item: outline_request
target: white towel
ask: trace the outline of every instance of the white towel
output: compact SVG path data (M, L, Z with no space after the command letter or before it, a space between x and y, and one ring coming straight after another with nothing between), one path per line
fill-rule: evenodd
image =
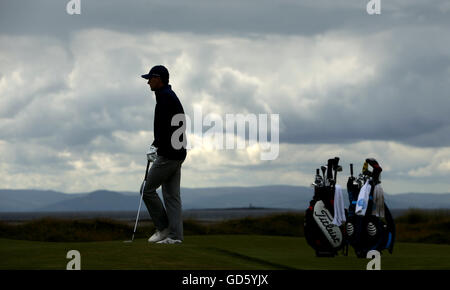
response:
M346 220L345 214L344 199L342 191L342 187L340 185L336 185L335 187L334 204L334 216L333 221L332 223L338 226L339 226L345 222Z
M376 215L378 217L384 218L385 214L384 205L384 191L381 185L382 184L377 184L374 189L373 200L373 202L372 215Z
M357 215L364 216L366 212L370 194L371 186L369 183L369 181L366 181L366 182L362 188L361 189L359 193L355 212Z

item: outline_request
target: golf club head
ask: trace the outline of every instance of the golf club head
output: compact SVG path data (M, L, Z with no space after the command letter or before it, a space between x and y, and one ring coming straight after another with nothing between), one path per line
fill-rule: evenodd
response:
M334 160L334 164L337 165L338 165L340 158L339 157L335 157Z
M332 164L333 170L337 171L335 170L337 170L339 166L339 162L340 158L338 157L334 157L336 158L332 159Z
M134 240L135 233L134 231L131 239L132 240L127 240L123 242L125 243L132 243Z
M382 171L382 169L381 167L375 158L367 158L365 161L365 163L369 164L373 169L371 173L372 173L372 176L375 180L379 180L379 177Z

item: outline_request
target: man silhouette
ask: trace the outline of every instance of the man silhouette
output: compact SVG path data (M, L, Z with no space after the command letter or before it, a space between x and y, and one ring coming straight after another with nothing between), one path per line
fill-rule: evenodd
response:
M156 100L154 119L154 141L151 145L157 148L157 155L149 171L146 183L143 192L143 199L156 228L156 232L149 238L148 242L153 242L169 244L182 243L183 238L182 205L180 195L181 167L186 157L186 150L184 145L179 149L172 141L172 136L175 131L179 132L181 125L175 126L171 125L172 118L178 114L184 114L184 110L177 96L169 84L169 74L168 69L161 65L157 65L152 68L148 74L142 75L143 78L148 80L148 83L151 89L155 94ZM185 130L176 142L180 142L185 145L186 141ZM156 191L162 185L162 193L164 202L164 206Z

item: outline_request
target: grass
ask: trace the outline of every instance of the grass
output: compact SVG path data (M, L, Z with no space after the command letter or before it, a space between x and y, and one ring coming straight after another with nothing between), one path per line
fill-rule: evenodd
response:
M166 245L150 244L145 240L155 230L150 222L141 222L134 242L130 244L122 242L130 238L133 227L128 224L106 219L82 220L65 220L46 218L17 225L0 222L0 269L65 269L68 262L66 255L69 250L78 250L81 254L81 269L137 269L182 270L248 270L291 269L364 270L369 260L356 258L350 247L348 257L340 255L334 258L317 258L303 237L303 214L280 214L258 218L248 218L224 221L213 224L202 224L193 220L184 221L185 243L178 245ZM417 269L441 269L450 270L450 211L431 211L411 210L396 220L397 232L397 241L392 255L385 251L381 258L381 268L406 270Z
M200 236L186 236L184 244L172 245L149 244L145 239L139 239L132 243L124 243L120 241L84 242L62 243L0 239L0 269L65 269L68 262L66 255L69 250L78 250L81 254L81 269L119 269L136 270L140 269L157 270L270 270L303 269L313 270L317 269L326 270L364 270L369 260L356 258L351 249L348 257L340 255L334 258L317 258L312 250L303 238L293 237L250 235L204 235ZM398 243L393 254L383 253L381 259L381 266L382 270L450 269L450 245L442 245L407 243Z
M24 240L59 242L105 241L129 239L132 232L132 225L109 219L77 220L69 220L49 218L43 218L22 224L14 225L0 222L0 238ZM193 220L184 220L184 231L186 236L193 235L221 235L225 234L242 235L268 235L294 237L304 237L303 228L304 218L303 214L286 213L255 218L245 218L223 221L212 224L203 224ZM445 244L450 244L450 211L444 210L425 211L412 209L395 220L397 231L396 241L403 242ZM140 222L135 238L148 237L154 230L152 222Z

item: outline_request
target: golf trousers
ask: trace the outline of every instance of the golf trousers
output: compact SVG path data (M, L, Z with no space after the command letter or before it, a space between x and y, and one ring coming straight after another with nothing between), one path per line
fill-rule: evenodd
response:
M146 206L156 228L160 231L169 228L169 238L176 239L183 241L183 232L182 205L180 195L181 167L184 160L171 160L159 155L153 163L148 173L147 180L143 192L143 199ZM164 204L162 202L156 191L162 185L162 193Z

